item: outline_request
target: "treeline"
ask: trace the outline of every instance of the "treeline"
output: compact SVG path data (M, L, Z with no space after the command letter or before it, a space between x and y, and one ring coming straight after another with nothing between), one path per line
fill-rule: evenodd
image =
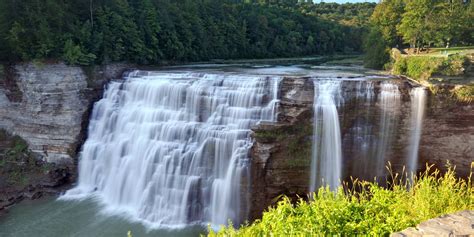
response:
M296 1L200 0L78 0L74 1L60 0L1 0L0 5L0 60L5 61L59 59L71 64L79 64L84 65L123 61L145 64L155 64L165 61L199 61L213 59L258 58L285 57L324 54L360 52L365 28L361 26L342 25L338 22L323 19L316 14L305 13Z
M376 68L381 68L389 59L389 50L393 47L409 47L414 48L417 52L420 47L433 47L431 46L444 47L458 45L470 45L474 44L474 5L471 0L385 0L377 5L370 20L371 28L366 40L366 47L367 51L366 60L366 66Z

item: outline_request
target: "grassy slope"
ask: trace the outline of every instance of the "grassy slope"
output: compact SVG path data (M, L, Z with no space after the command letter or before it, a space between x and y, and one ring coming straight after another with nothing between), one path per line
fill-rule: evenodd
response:
M474 101L474 45L467 47L461 47L445 49L446 48L431 48L429 53L411 54L401 54L396 50L392 50L392 57L393 61L392 68L392 73L399 75L409 76L408 77L427 87L432 88L432 91L439 91L439 87L452 87L449 92L453 97L460 101L469 103Z

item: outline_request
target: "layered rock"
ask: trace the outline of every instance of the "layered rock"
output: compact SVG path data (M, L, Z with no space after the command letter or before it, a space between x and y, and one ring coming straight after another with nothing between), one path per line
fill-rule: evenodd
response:
M311 160L312 134L312 111L314 92L314 87L312 81L307 78L284 78L280 84L280 104L278 116L278 122L273 124L261 124L253 128L254 132L253 137L255 140L251 153L252 160L251 161L250 214L249 216L252 220L261 216L262 212L277 201L284 195L295 198L298 196L305 197L308 189L308 184Z
M251 155L250 213L249 218L252 220L259 217L264 209L278 201L283 196L307 198L310 169L313 126L313 104L314 90L312 78L293 78L287 77L282 80L280 87L280 97L281 101L277 123L270 124L264 123L255 127L253 136L255 140ZM385 166L389 160L393 172L402 172L407 162L411 134L413 129L411 105L413 102L410 93L414 86L405 80L393 80L389 82L396 86L400 96L397 107L383 108L380 99L382 80L371 81L373 95L361 95L360 87L366 84L355 81L344 81L341 86L341 94L345 101L338 109L341 127L343 162L343 179L347 181L352 177L369 180L377 179L381 184L390 177ZM426 162L446 171L447 162L455 166L458 175L465 178L469 175L471 163L474 159L474 122L472 104L457 102L451 97L428 91L419 150L418 172L424 171ZM387 149L381 154L379 149L383 119L383 110L392 110L394 118L391 129L384 131L388 139ZM380 161L376 160L381 156L386 159ZM379 165L374 164L381 161Z
M5 67L4 77L0 84L0 128L25 139L31 151L42 156L45 161L57 163L73 163L73 159L82 141L88 120L88 113L92 104L101 95L104 84L109 78L120 78L124 65L115 65L108 67L85 70L79 67L68 66L63 64L53 64L37 65L30 63Z
M85 138L92 104L101 97L105 83L111 79L121 78L123 72L129 65L116 64L100 67L81 68L57 64L38 65L32 64L6 65L0 76L0 210L26 198L34 199L40 197L45 193L58 193L62 187L74 181L76 158L77 153Z
M444 170L449 161L451 165L456 167L456 173L462 177L468 177L471 171L471 164L474 160L474 107L473 103L462 102L458 101L448 92L450 88L445 86L442 90L446 92L430 93L428 97L426 116L425 116L419 152L420 164L431 163Z

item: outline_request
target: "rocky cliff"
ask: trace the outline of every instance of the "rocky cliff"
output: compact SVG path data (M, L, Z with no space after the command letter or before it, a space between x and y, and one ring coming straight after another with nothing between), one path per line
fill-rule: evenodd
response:
M30 151L40 155L46 162L63 163L72 163L83 138L88 120L88 116L92 103L98 99L102 93L102 89L105 83L112 78L120 78L126 65L115 65L99 68L92 68L86 69L59 64L36 65L28 62L28 64L10 65L4 67L4 77L0 81L0 128L12 134L22 137L28 143Z
M290 196L295 199L299 197L306 198L308 190L311 159L311 144L313 129L313 104L314 90L311 78L288 78L283 79L280 86L280 105L277 123L264 123L253 128L255 141L251 155L251 188L249 216L251 220L260 217L262 211L279 200L282 195ZM382 80L372 81L370 90L375 94L365 94L363 87L368 86L362 82L347 80L341 85L341 93L344 98L344 104L338 108L341 130L343 161L343 177L347 182L352 177L369 180L377 179L382 183L389 177L385 165L390 161L393 172L402 172L405 165L410 144L410 136L413 129L411 121L411 91L414 85L403 79L390 81L397 86L401 99L394 105L384 105L380 97ZM462 177L467 177L470 171L471 163L474 159L474 111L471 103L459 102L448 94L428 92L419 150L418 171L423 171L427 162L443 170L448 162L456 167L457 174ZM383 150L379 149L381 136L386 140L387 149ZM386 158L380 161L377 156ZM388 121L386 116L393 116Z
M124 70L130 66L126 65L111 65L102 67L86 68L74 67L58 64L34 65L36 64L24 64L3 66L3 70L0 74L0 210L13 204L25 198L39 198L43 193L58 192L61 186L73 182L76 169L76 159L77 153L86 135L90 111L94 102L100 98L105 84L110 79L120 78Z
M294 198L301 197L306 197L310 170L313 126L312 126L314 87L312 81L307 78L284 78L280 84L280 103L277 123L267 123L256 126L253 130L253 137L255 140L251 153L251 180L250 211L249 215L252 220L261 216L262 212L268 207L275 203L284 195Z
M428 98L426 115L424 121L419 153L421 164L429 163L433 164L442 169L446 168L447 162L456 167L457 174L462 177L468 177L471 171L471 163L474 162L474 106L473 102L465 102L457 100L450 92L451 86L438 86L438 90L444 91L430 92Z

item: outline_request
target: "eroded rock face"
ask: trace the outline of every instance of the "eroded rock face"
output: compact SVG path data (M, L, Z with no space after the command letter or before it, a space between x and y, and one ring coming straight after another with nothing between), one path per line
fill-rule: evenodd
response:
M31 151L42 156L44 161L58 163L73 163L73 159L83 139L85 128L88 122L88 113L93 102L100 97L104 83L112 77L120 78L125 66L113 66L91 69L86 74L83 68L57 64L36 65L29 63L5 67L4 77L0 86L0 128L25 139Z
M249 219L252 220L261 216L261 212L285 195L291 198L306 198L308 190L312 147L314 86L311 78L283 78L280 87L280 104L278 122L273 124L261 124L253 128L255 141L251 153L251 171ZM338 110L341 127L343 162L342 178L347 181L352 177L373 181L376 176L378 182L384 184L390 178L386 165L390 160L392 172L402 172L408 161L408 155L413 128L411 107L413 100L410 93L414 86L404 80L389 80L399 91L399 99L396 105L388 106L383 104L380 95L383 81L373 81L370 90L375 93L371 95L361 94L360 88L366 84L348 80L341 84L341 93L344 98L344 103ZM456 102L450 95L434 94L427 90L427 101L423 121L419 152L418 172L424 171L426 162L444 171L448 161L455 166L458 177L465 177L469 175L471 164L474 160L474 111L472 104ZM382 133L387 133L385 137L387 145L385 150L380 150ZM393 116L392 121L386 121L388 116ZM377 157L384 157L380 164Z
M421 164L429 163L435 165L439 168L445 169L448 161L454 166L456 166L456 173L462 177L468 177L471 170L471 163L474 162L474 107L472 103L464 103L456 101L449 93L442 93L434 94L430 93L425 117L420 145L419 155Z
M273 204L280 199L281 195L285 195L294 198L298 196L305 197L308 189L308 182L311 162L312 132L312 109L314 93L314 87L312 81L306 78L284 78L280 85L280 104L278 118L278 123L272 124L261 124L253 129L255 142L251 152L251 162L250 211L249 216L251 220L260 217L263 211L269 206Z

